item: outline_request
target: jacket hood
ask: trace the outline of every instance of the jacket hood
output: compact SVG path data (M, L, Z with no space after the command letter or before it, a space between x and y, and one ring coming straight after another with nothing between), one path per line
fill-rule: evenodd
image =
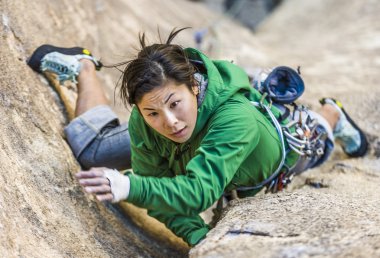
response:
M208 80L208 85L206 91L205 97L202 103L198 108L198 114L195 128L190 140L198 134L205 126L210 118L219 106L229 99L233 95L240 91L245 92L249 92L253 89L251 88L247 74L239 67L227 61L217 60L212 61L206 56L198 50L191 48L184 49L190 60L194 60L201 61L207 72L206 76Z
M207 124L209 119L219 107L233 95L240 91L245 92L252 92L248 77L246 73L242 69L228 61L216 60L210 60L206 55L195 49L186 47L185 52L191 60L201 61L207 74L202 74L207 78L208 83L204 99L202 103L198 108L197 121L193 133L187 142L192 141L202 130ZM162 140L169 142L173 142L158 133L147 124L135 106L133 108L129 122L134 121L141 134L143 135L143 139L152 139L148 141L140 139L151 148L154 146L163 146L158 143Z

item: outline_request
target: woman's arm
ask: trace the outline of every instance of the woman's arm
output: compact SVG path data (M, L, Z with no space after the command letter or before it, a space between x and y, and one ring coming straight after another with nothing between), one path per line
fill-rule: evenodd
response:
M217 110L210 120L207 134L203 138L200 146L196 152L196 156L186 165L186 175L181 175L170 178L166 177L160 178L130 174L131 188L127 201L150 210L159 210L166 213L173 213L191 216L196 215L208 208L221 196L225 188L230 182L242 163L253 150L256 146L260 138L256 119L252 111L252 107L248 101L246 102L241 99L231 99ZM134 169L140 171L146 171L153 168L142 163L136 163L132 160ZM136 148L133 143L132 138L132 148Z
M180 237L190 245L193 246L200 242L199 241L203 239L209 231L210 228L203 220L199 215L191 216L185 216L173 214L167 214L162 212L158 210L153 211L149 209L147 214L157 219L163 223L175 234Z

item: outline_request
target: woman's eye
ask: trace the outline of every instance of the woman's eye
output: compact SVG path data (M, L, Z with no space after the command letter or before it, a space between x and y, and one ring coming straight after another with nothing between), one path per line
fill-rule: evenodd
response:
M181 101L176 101L174 102L173 102L170 104L170 108L172 108L176 107L179 103Z
M153 117L157 116L159 114L156 112L151 112L153 113L149 113L148 116Z

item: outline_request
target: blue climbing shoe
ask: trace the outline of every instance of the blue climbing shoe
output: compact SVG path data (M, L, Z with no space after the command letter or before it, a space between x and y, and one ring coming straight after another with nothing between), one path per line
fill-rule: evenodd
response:
M350 157L362 157L367 153L368 149L368 142L366 137L364 133L356 124L350 117L344 109L342 103L336 99L330 98L323 98L319 101L322 105L329 104L336 108L340 112L340 117L333 131L334 137L342 146L343 151Z
M35 71L40 73L45 72L51 72L57 75L61 84L63 81L70 80L76 83L76 76L79 74L81 67L80 59L88 59L92 61L95 65L95 66L98 71L102 67L102 63L94 58L91 54L89 50L80 47L66 48L57 47L50 45L42 45L36 49L30 58L28 59L27 64Z

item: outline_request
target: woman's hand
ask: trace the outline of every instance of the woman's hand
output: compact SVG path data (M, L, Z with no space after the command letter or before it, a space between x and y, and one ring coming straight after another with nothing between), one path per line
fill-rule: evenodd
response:
M96 168L92 168L87 171L81 171L76 174L77 179L78 179L80 184L84 187L85 192L92 194L94 194L99 201L112 201L113 197L110 182L104 175L104 171L108 168L101 167Z
M84 187L85 192L92 194L94 194L99 201L107 201L118 202L127 198L129 194L130 186L130 182L129 177L121 174L116 170L111 169L103 167L96 167L86 171L81 171L76 174L80 184Z

